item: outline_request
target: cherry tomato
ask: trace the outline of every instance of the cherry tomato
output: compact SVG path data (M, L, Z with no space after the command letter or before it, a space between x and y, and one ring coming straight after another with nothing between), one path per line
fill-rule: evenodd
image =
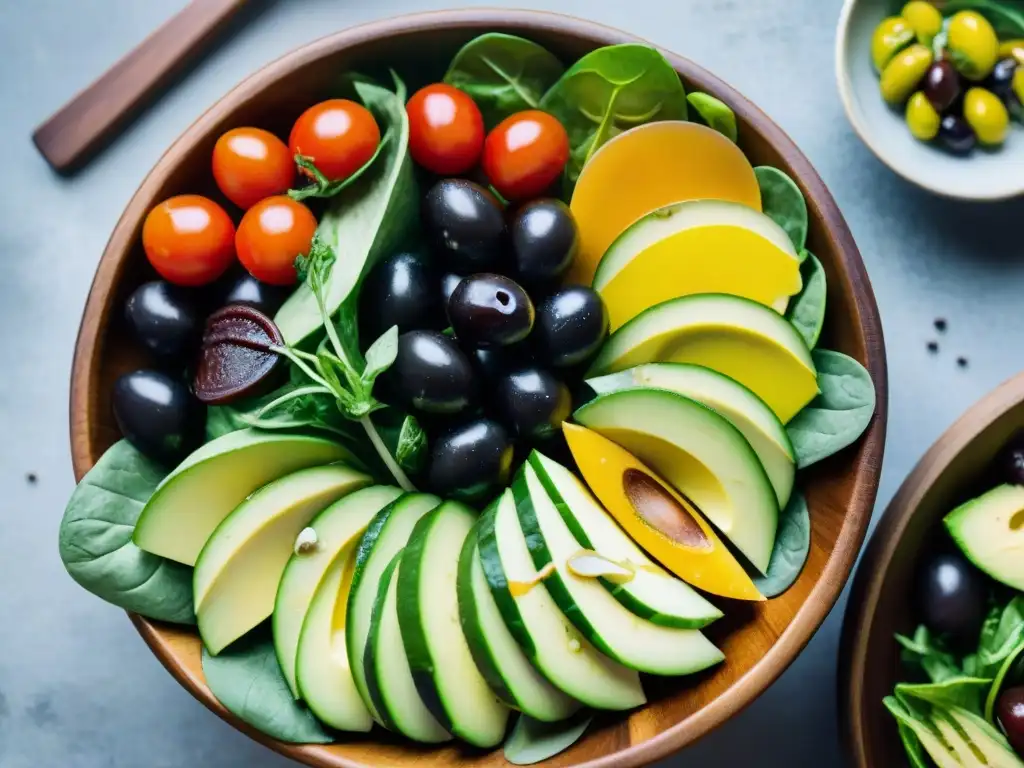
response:
M235 228L231 219L221 206L209 199L198 195L182 195L167 199L152 209L146 217L142 231L143 248L150 263L163 278L178 285L189 286L205 285L215 280L227 270L234 257L234 244Z
M497 191L508 201L519 201L540 195L559 177L569 157L569 140L564 128L556 118L540 110L528 110L511 115L496 126L487 136L484 149L483 165L486 175Z
M415 162L436 174L453 175L465 173L476 165L482 153L485 133L481 112L470 96L457 88L443 83L437 83L425 87L416 92L408 102L406 108L410 123L409 150Z
M230 130L219 138L213 150L212 163L213 174L219 188L227 198L242 209L247 209L263 198L285 193L293 183L295 174L295 165L292 155L282 140L267 131L257 128L243 127Z
M365 107L347 99L332 99L315 105L304 112L294 124L289 139L290 153L310 157L319 171L331 181L346 179L371 159L380 141L380 132L374 117Z
M239 259L252 276L265 283L276 285L289 285L295 283L297 278L294 263L297 256L308 254L317 225L317 220L306 206L286 196L274 196L261 201L248 210L239 225L235 240L235 245Z

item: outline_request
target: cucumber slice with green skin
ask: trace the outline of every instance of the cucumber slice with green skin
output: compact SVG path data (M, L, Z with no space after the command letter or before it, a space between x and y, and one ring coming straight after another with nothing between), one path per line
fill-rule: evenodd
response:
M706 669L722 661L725 655L698 631L670 628L656 625L629 612L594 579L577 577L568 571L567 560L581 549L530 464L524 464L512 484L519 520L535 567L539 570L553 563L555 571L542 583L553 600L576 627L597 649L626 666L641 672L662 675L686 675Z
M365 655L363 659L368 692L386 727L409 738L422 743L439 743L451 740L451 736L431 713L421 698L415 684L405 650L398 619L397 600L398 578L404 551L400 551L387 565L379 581L379 589L374 601Z
M687 584L671 575L652 562L640 548L630 539L583 485L569 470L534 450L527 460L579 547L592 550L616 562L632 564L634 573L632 579L624 583L616 583L604 578L596 579L620 604L636 616L661 626L685 629L702 629L722 617L723 613Z
M599 709L626 710L645 704L646 700L638 674L597 651L576 629L554 603L547 591L539 584L513 597L508 582L532 582L537 574L516 511L512 492L507 488L503 495L481 520L478 538L481 565L495 601L508 629L539 671L556 687L586 705Z
M492 690L506 703L534 719L545 722L556 722L569 717L579 709L580 704L548 682L532 664L506 626L489 587L479 556L478 535L480 525L479 521L467 537L460 556L457 586L461 625L476 665Z
M352 663L353 676L357 687L375 721L388 728L374 704L367 688L364 665L360 662L365 655L374 601L377 595L382 574L395 555L404 548L415 525L422 516L441 503L441 499L428 494L411 493L401 496L378 513L370 523L358 546L355 569L348 601L345 633L347 654Z
M475 746L489 748L502 742L510 710L492 692L476 666L460 624L456 583L459 554L476 520L474 511L459 502L449 501L422 517L415 527L404 552L398 577L397 598L399 626L413 680L423 702L442 726L455 736Z

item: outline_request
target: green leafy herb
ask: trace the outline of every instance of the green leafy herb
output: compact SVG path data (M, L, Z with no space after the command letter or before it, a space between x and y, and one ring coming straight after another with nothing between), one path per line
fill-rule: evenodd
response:
M708 94L700 92L693 92L687 95L687 100L689 104L697 113L704 124L722 134L735 143L738 139L738 131L736 117L732 109L718 99Z
M442 81L462 90L471 96L481 111L487 127L491 128L503 119L519 111L538 108L545 92L557 81L564 71L564 67L556 57L537 43L517 36L500 33L486 33L475 38L461 48L452 61Z
M904 664L922 669L933 683L939 683L962 676L963 672L955 657L938 638L933 637L926 625L920 625L912 638L897 634L895 638L903 650L901 656Z
M152 619L182 624L195 624L192 595L192 569L141 550L132 541L134 527L143 507L166 474L166 470L148 459L124 439L110 447L77 486L67 506L59 531L59 549L61 558L68 572L76 582L105 601Z
M358 169L348 177L334 181L329 180L316 166L313 158L297 154L294 161L301 172L312 178L312 182L306 186L292 189L288 191L288 195L294 200L301 201L311 197L324 198L334 197L360 179L371 167L381 154L388 142L395 140L395 126L392 122L388 127L378 144L372 156Z
M687 104L685 91L677 73L663 56L654 48L638 44L621 44L597 49L578 60L543 97L540 107L555 116L567 130L570 142L570 157L566 167L566 179L571 190L583 167L600 147L613 137L630 128L654 121L687 119Z
M869 374L858 362L839 352L819 349L812 352L818 376L819 395L788 423L787 432L797 457L797 467L803 468L834 454L856 441L868 426L875 409L875 390Z
M389 368L395 362L398 349L398 326L392 326L368 348L365 357L365 367L361 377L362 385L371 388L379 375Z
M959 676L938 682L921 684L900 683L895 688L895 696L903 702L913 699L944 708L956 706L979 715L982 713L982 701L992 683L992 679L982 679Z
M808 213L805 198L796 183L784 172L776 168L768 166L758 166L754 170L761 192L762 211L780 226L789 236L798 254L805 248L808 229Z
M280 668L270 633L265 625L246 635L216 656L211 655L204 646L202 653L202 665L207 684L213 694L224 707L244 722L271 737L289 743L330 743L335 740L310 711L295 701Z
M396 459L401 466L408 471L415 473L421 470L427 459L427 439L426 434L415 417L408 414L403 421L399 434L395 454Z
M1000 694L1005 687L1018 685L1024 682L1024 640L1022 640L1007 656L996 673L985 704L985 718L994 723L994 710Z
M803 286L799 294L792 299L786 313L786 317L796 328L810 349L817 345L824 323L827 293L826 275L820 261L808 251L804 251L805 256L800 268Z
M542 722L524 715L520 715L504 745L504 756L507 761L515 765L529 765L544 761L564 751L574 744L584 734L592 719L591 712L582 710L568 719L553 723Z
M811 537L811 524L809 510L804 496L798 492L794 492L785 508L780 514L776 538L766 574L753 579L758 589L765 597L770 598L783 594L794 584L805 566L809 554Z

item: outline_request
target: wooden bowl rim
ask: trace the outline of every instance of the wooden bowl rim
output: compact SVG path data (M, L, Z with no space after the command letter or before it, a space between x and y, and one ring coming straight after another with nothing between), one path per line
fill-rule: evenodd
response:
M981 434L990 428L1010 410L1024 403L1024 372L1008 379L969 408L935 441L907 476L880 519L862 558L854 580L843 625L838 672L839 711L843 722L843 734L854 764L859 768L875 768L869 764L865 748L868 738L861 715L865 704L863 683L868 673L868 647L874 631L877 605L895 555L910 523L918 511L920 504L935 483L974 441Z
M841 256L836 272L852 302L850 321L864 339L865 363L876 388L877 404L874 419L859 443L856 473L851 485L851 503L825 567L792 620L766 655L723 693L695 713L642 743L580 764L586 768L628 768L645 765L670 755L716 728L747 707L786 670L825 619L843 589L866 534L878 487L887 421L887 372L881 323L868 275L850 230L820 177L787 134L756 106L728 84L686 58L658 48L685 80L725 99L737 114L788 162L805 194L811 218L823 222L823 232ZM604 45L648 41L608 26L558 13L520 9L478 8L415 13L364 23L326 36L297 48L259 69L223 96L177 138L142 182L118 222L100 260L85 307L74 354L70 403L70 431L73 469L79 481L95 462L89 450L89 426L95 419L93 398L99 379L98 346L106 329L103 307L119 281L139 227L155 190L179 161L179 156L231 111L288 73L341 50L424 28L479 30L508 27L567 35ZM269 737L239 720L214 698L200 676L195 676L169 650L159 625L132 613L128 616L160 662L189 693L232 726L279 753L310 766L364 768L362 764L335 755L325 761L321 746L287 744ZM101 318L101 322L85 323L88 317Z

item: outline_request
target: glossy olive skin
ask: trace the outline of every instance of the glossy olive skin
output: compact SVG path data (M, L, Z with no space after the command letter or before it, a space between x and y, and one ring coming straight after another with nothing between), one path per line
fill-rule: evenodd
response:
M892 58L915 39L914 30L906 19L899 16L893 16L885 19L877 26L873 34L871 45L871 56L876 71L881 72Z
M947 48L956 63L959 70L968 80L981 81L990 74L998 58L999 43L996 32L989 21L981 14L975 11L966 10L955 13L949 20L947 31Z
M569 418L572 408L571 396L567 387L547 370L537 367L528 367L513 372L498 380L495 385L493 404L499 418L518 438L533 440L549 437L561 429L562 422Z
M926 561L919 575L919 584L917 604L925 624L935 633L948 635L957 644L965 647L975 645L986 611L988 590L983 575L958 552L937 554Z
M503 347L522 341L529 335L533 327L535 316L534 305L525 290L516 282L501 275L490 273L482 273L469 276L459 283L449 299L447 310L448 320L461 344L480 347Z
M954 114L946 114L942 119L938 135L939 140L946 149L952 153L962 155L969 154L975 147L977 139L973 131L964 119Z
M515 370L522 368L532 363L533 359L532 351L526 342L505 347L473 348L468 349L467 353L479 374L484 382L493 382Z
M439 332L426 330L413 330L399 336L396 361L380 378L384 392L397 403L426 413L454 415L466 411L477 403L478 389L476 375L468 358L452 339Z
M534 333L532 339L538 359L547 364L557 368L566 368L584 363L597 353L607 336L609 329L609 316L603 300L595 290L581 286L567 286L546 297L538 306Z
M965 96L962 116L974 132L979 143L990 147L999 146L1005 141L1009 128L1009 113L1004 103L994 94L978 86L968 90Z
M369 272L359 294L359 328L361 344L368 346L393 325L397 325L400 333L420 329L441 329L444 324L444 313L438 288L439 276L427 256L418 252L402 251L380 262Z
M579 243L579 230L574 217L566 204L556 199L539 199L522 206L516 213L510 225L512 252L517 276L524 284L532 286L544 286L553 284L566 272L577 254Z
M941 119L940 115L922 92L918 91L912 95L907 104L905 115L905 121L909 130L914 137L922 141L930 141L936 137L940 127Z
M430 490L445 497L471 502L483 500L508 483L514 453L513 446L505 429L498 422L485 418L477 418L454 427L432 441L427 480Z
M951 62L947 60L941 60L933 63L926 72L921 86L925 95L935 110L941 113L949 109L961 94L961 83L960 76Z
M995 469L998 474L997 482L1001 482L1024 486L1024 429L1015 433L1003 447L997 455L994 464Z
M880 81L880 90L886 102L894 106L902 105L917 88L933 61L932 51L926 46L915 43L895 55L886 65L881 74Z
M992 73L983 85L1009 105L1009 99L1014 98L1012 90L1014 75L1018 65L1017 61L1012 58L1004 58L997 62Z
M1000 694L996 702L995 713L996 718L1001 725L1009 742L1018 756L1024 757L1024 686L1006 688Z
M229 281L218 302L220 306L236 304L241 304L249 306L272 318L277 312L294 289L294 286L276 286L261 282L247 272L244 271Z
M173 467L202 443L205 421L205 407L197 401L184 384L158 371L143 369L122 375L115 383L112 394L112 405L114 417L123 436L136 448L146 456L169 467Z
M436 253L446 268L465 274L484 271L499 271L505 261L506 231L503 209L495 197L483 186L464 179L441 179L426 193L423 206L423 224Z
M447 272L440 279L440 288L441 304L442 308L446 308L451 295L465 276L452 272Z
M132 332L142 345L158 356L169 359L181 359L194 353L198 345L203 322L203 315L197 302L195 292L158 280L142 284L129 297L125 305L125 315Z

